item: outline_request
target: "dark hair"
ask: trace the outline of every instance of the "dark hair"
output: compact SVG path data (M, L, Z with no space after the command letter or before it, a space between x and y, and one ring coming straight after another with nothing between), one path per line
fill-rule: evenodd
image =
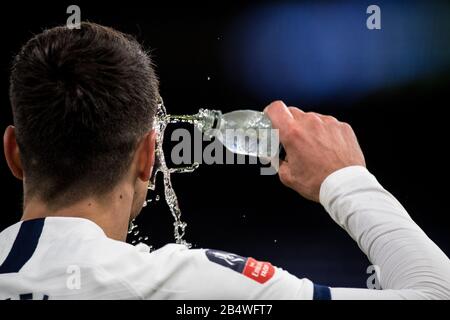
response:
M139 139L151 128L159 97L157 80L150 57L135 39L110 28L92 23L81 23L81 29L70 29L66 27L55 27L35 36L25 44L14 60L10 82L10 96L21 159L26 175L26 188L27 196L39 195L42 200L57 206L75 202L89 195L103 195L112 189L124 175L130 164Z

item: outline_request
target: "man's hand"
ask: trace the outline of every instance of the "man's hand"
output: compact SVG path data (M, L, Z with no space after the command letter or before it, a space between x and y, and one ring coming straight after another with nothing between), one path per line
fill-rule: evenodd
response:
M318 202L319 198L320 187L325 178L335 171L348 166L357 165L365 166L364 157L352 128L346 123L340 122L333 117L310 112L306 113L295 107L287 107L282 101L275 101L265 108L265 112L272 122L273 127L279 130L280 140L286 151L285 161L280 161L279 174L281 182L296 191L306 198Z

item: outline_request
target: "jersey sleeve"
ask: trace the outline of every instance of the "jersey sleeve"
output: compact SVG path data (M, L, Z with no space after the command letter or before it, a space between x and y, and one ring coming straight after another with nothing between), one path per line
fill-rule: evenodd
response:
M450 299L450 260L427 236L414 222L399 202L379 184L375 177L364 167L352 166L337 171L326 178L321 187L320 194L320 201L335 222L348 232L372 263L377 271L378 280L382 290L339 288L331 288L331 295L332 299Z
M347 288L332 288L313 284L309 279L300 279L280 268L274 267L270 263L217 250L205 249L189 249L182 245L171 244L151 253L132 254L126 261L126 268L120 262L108 265L140 298L147 299L338 299L450 299L450 260L426 235L414 222L398 201L378 183L374 176L363 167L354 166L339 170L327 177L322 184L320 192L320 201L335 222L348 232L375 267L382 290Z

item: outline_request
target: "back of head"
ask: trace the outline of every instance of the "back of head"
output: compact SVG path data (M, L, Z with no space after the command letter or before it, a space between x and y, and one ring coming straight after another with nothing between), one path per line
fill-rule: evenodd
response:
M10 96L22 164L25 174L25 188L27 198L36 196L54 207L75 202L91 195L101 196L117 184L129 167L137 142L151 128L158 101L158 82L149 56L133 38L112 29L91 23L81 23L81 29L69 29L65 27L58 27L47 30L29 40L15 58L10 79Z

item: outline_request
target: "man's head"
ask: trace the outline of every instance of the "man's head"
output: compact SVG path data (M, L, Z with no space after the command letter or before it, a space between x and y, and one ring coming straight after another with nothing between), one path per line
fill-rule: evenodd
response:
M5 154L9 165L15 177L24 178L25 198L38 198L48 206L55 208L69 205L87 197L101 197L113 189L129 172L131 168L150 171L153 163L154 137L151 131L158 100L158 82L149 56L135 40L128 36L112 29L91 23L82 23L79 30L60 27L47 30L28 41L14 60L10 82L10 98L13 112L15 128L9 126L5 135ZM137 176L141 183L137 191L141 206L145 196L144 186L150 172ZM149 142L144 146L140 146L143 140Z

